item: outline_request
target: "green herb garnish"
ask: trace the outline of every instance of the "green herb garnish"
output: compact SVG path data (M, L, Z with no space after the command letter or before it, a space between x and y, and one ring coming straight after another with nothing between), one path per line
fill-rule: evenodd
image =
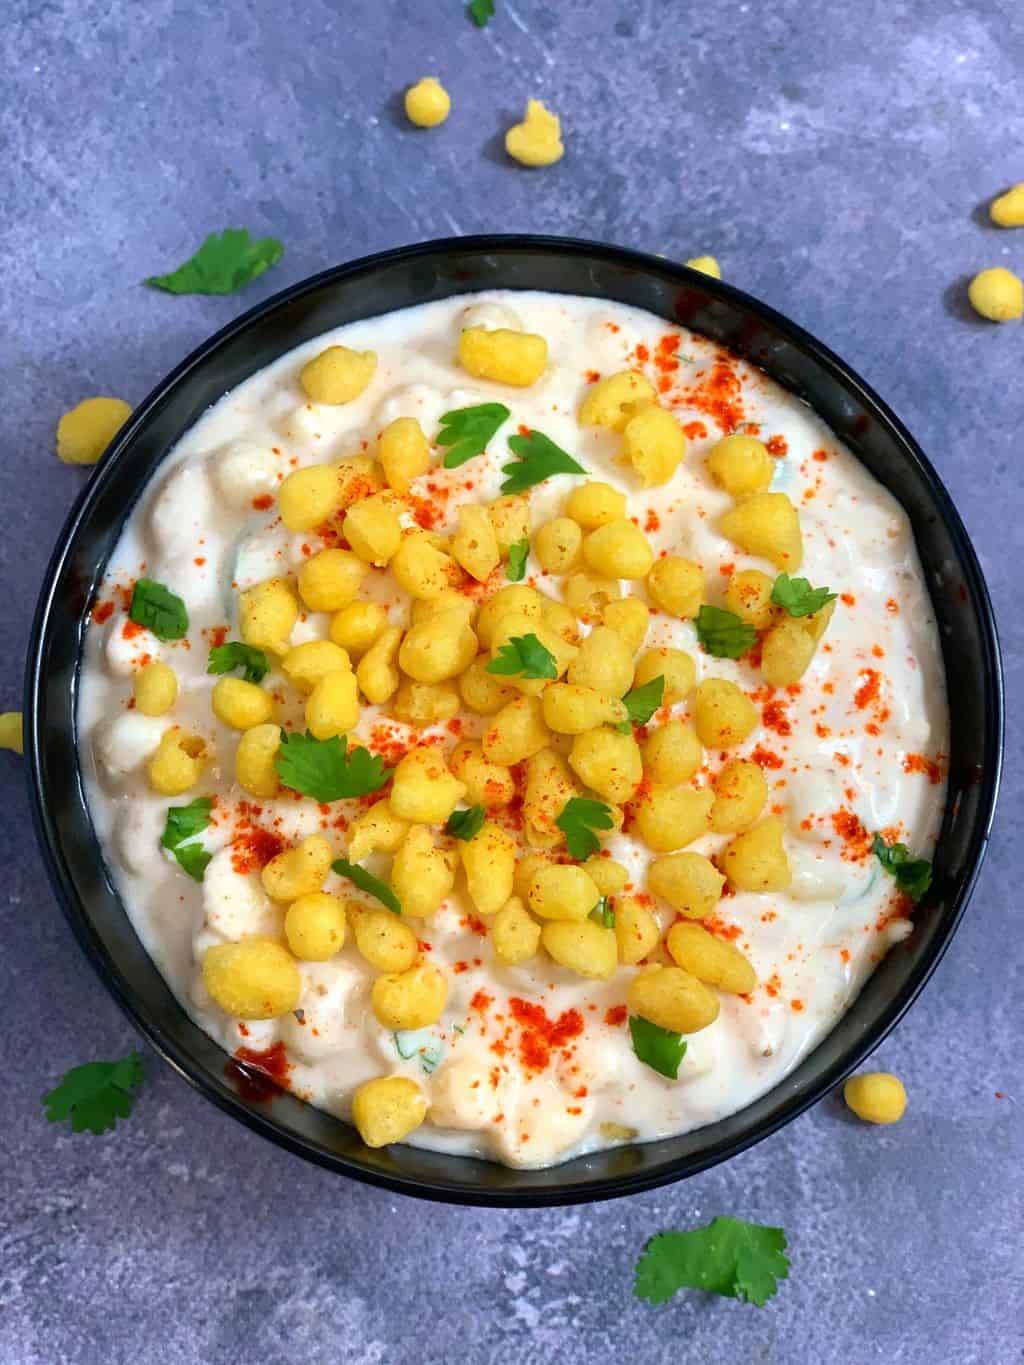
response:
M617 724L615 728L625 734L631 734L634 725L645 725L654 713L662 704L664 692L665 680L663 675L659 675L642 686L631 690L622 698L628 713L628 719Z
M185 806L168 808L161 845L170 851L184 871L196 881L202 881L204 872L212 857L195 839L211 822L212 798L197 798Z
M925 895L931 885L932 875L932 864L924 859L913 859L905 845L901 843L888 844L880 835L875 834L871 849L887 873L892 876L898 887L916 903Z
M508 446L518 460L502 467L502 472L508 476L501 486L501 492L506 495L519 493L557 474L587 474L587 470L543 433L534 430L526 434L509 437Z
M582 862L600 850L600 841L593 831L613 829L614 823L610 807L605 803L588 798L572 797L566 804L555 823L565 836L568 850L573 859Z
M485 28L495 13L495 7L494 0L470 0L467 10L474 24L480 28Z
M279 261L283 253L283 245L277 238L252 239L247 229L226 229L220 234L214 233L207 236L195 254L170 273L146 278L144 284L174 294L228 295L236 292Z
M441 428L436 438L436 444L448 448L442 462L446 469L455 469L483 452L500 427L510 416L510 410L501 403L493 402L449 411L440 416Z
M445 824L445 832L451 836L467 842L474 838L480 831L484 825L486 816L484 809L481 805L475 805L466 809L453 811Z
M792 617L801 618L814 614L836 598L837 594L826 588L813 588L806 578L791 578L787 573L781 573L775 581L770 598L772 603L782 608Z
M400 901L393 891L386 883L369 872L359 864L352 863L342 857L332 862L332 871L349 880L360 889L381 902L388 909L398 915L402 914Z
M778 1281L788 1277L790 1265L786 1252L787 1243L783 1229L760 1225L728 1217L718 1217L705 1227L686 1232L669 1231L657 1235L648 1242L636 1266L634 1294L653 1304L666 1303L680 1288L692 1288L739 1299L761 1307L777 1292Z
M98 1135L115 1128L117 1119L126 1119L131 1113L136 1096L132 1092L137 1090L143 1079L142 1052L133 1051L125 1057L115 1062L94 1062L73 1067L65 1073L56 1087L42 1096L46 1119L51 1122L58 1122L70 1117L72 1130L76 1132L87 1131Z
M506 568L506 580L514 582L522 581L526 572L526 565L530 549L530 544L528 538L510 545Z
M701 605L696 620L696 629L699 642L707 654L717 657L737 659L755 644L757 637L756 629L733 613L715 606Z
M615 916L610 904L608 897L602 897L590 913L589 918L606 929L613 929L615 925Z
M633 1015L628 1018L634 1053L640 1061L662 1075L673 1080L677 1079L679 1066L687 1051L687 1043L679 1033L662 1028L639 1016Z
M132 621L148 629L161 641L170 641L184 638L190 624L184 601L163 584L147 578L140 578L135 582L129 609L129 616Z
M528 679L556 679L557 669L554 655L542 644L535 634L529 633L514 638L500 647L498 655L486 665L486 672L501 676L520 675Z
M259 683L269 671L270 665L266 654L261 650L241 642L231 641L222 645L211 648L208 660L207 673L213 675L225 674L240 668L244 670L244 680L253 683Z
M348 750L346 737L338 736L318 741L308 732L304 733L284 733L274 762L281 782L287 787L322 803L362 796L379 790L391 778L391 770L384 767L383 759L362 746Z

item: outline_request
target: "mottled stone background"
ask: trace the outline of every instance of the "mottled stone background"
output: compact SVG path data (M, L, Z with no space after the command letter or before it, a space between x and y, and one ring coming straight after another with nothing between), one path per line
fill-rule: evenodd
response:
M0 33L0 233L2 376L0 707L17 707L32 605L53 540L86 473L57 464L52 441L58 415L85 395L112 391L136 403L193 345L258 299L331 263L421 238L494 229L585 234L679 257L714 251L729 279L786 312L838 350L888 398L932 455L974 535L1001 619L1011 713L1008 775L994 842L969 916L925 995L876 1059L906 1079L911 1109L897 1129L875 1131L848 1120L835 1097L731 1164L671 1189L601 1206L521 1213L465 1210L399 1200L300 1163L217 1112L155 1058L136 1115L113 1136L73 1136L42 1121L38 1097L69 1064L122 1052L137 1039L81 956L55 905L33 844L18 759L0 754L2 903L0 1059L6 1083L0 1127L0 1354L4 1365L369 1362L808 1362L998 1362L1022 1360L1020 1018L1024 1004L1019 897L1021 640L1023 329L982 324L964 313L963 277L992 263L1024 267L1024 236L989 228L983 202L1024 173L1024 22L1018 0L863 0L854 6L787 0L687 4L658 0L497 0L498 18L482 33L465 20L461 0L308 0L300 5L185 0L8 0ZM648 1235L725 1212L786 1226L793 1275L766 1310L689 1294L656 1311L632 1299L631 1265ZM208 231L239 223L285 240L284 262L238 299L169 298L138 287L142 276L176 265ZM563 117L568 153L557 169L531 175L504 160L500 135L530 95L544 97ZM433 134L414 133L400 118L399 90L422 73L440 73L454 96L451 122Z

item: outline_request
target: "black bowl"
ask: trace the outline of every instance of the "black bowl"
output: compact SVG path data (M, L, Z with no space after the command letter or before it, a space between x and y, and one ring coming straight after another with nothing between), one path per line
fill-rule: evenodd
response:
M973 887L989 834L1001 767L1003 706L999 652L989 595L963 525L936 473L907 431L878 397L829 350L782 316L726 284L651 256L587 242L538 237L475 237L398 249L322 273L246 313L197 350L133 413L79 499L58 541L40 598L28 658L24 731L36 826L48 872L75 934L110 991L154 1046L183 1076L228 1113L290 1150L355 1178L419 1197L488 1205L550 1205L609 1198L684 1178L729 1157L767 1136L820 1098L879 1044L911 1004L949 945ZM225 1054L183 1012L142 946L109 879L86 806L75 746L75 708L79 659L86 612L122 524L160 460L213 402L280 354L338 325L458 293L499 288L570 292L633 304L723 343L808 403L902 504L911 520L939 625L952 710L948 801L936 855L934 887L909 939L891 952L831 1034L779 1085L739 1113L682 1136L580 1158L549 1170L527 1171L405 1147L367 1150L350 1126L285 1094L261 1106L242 1100L225 1077Z

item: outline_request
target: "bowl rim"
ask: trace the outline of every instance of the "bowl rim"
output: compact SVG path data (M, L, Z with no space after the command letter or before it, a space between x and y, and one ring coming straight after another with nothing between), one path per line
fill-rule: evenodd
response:
M653 1189L696 1174L733 1157L771 1135L823 1098L885 1039L915 1001L950 946L974 890L989 841L1002 771L1005 721L1001 654L991 597L968 532L937 471L904 424L869 384L824 343L769 305L730 284L650 253L580 238L538 234L483 234L435 239L377 252L328 268L283 289L232 320L191 351L135 409L72 504L48 562L31 629L24 686L25 761L34 829L50 884L81 948L112 996L161 1058L215 1106L290 1152L365 1183L418 1198L461 1205L500 1207L542 1207L595 1202ZM564 1190L489 1188L458 1180L438 1181L363 1165L313 1139L299 1136L266 1113L215 1087L154 1018L105 947L78 898L63 854L56 824L48 811L40 715L44 660L54 609L56 584L82 524L119 459L166 396L229 341L278 310L329 284L340 284L385 266L448 251L474 252L531 251L598 257L609 263L666 275L682 286L699 280L702 288L764 321L846 388L891 435L923 476L938 514L957 545L983 636L985 657L981 661L986 704L991 723L972 838L972 857L959 897L947 910L947 927L899 991L852 1046L805 1091L780 1100L772 1115L750 1130L657 1169L599 1177Z

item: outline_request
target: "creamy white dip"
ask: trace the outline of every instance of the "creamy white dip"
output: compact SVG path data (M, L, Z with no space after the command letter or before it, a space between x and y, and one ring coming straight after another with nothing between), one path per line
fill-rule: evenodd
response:
M139 936L189 1015L230 1053L285 1045L290 1090L345 1119L355 1086L392 1073L416 1079L430 1103L428 1118L407 1140L417 1145L537 1167L611 1145L631 1130L640 1142L676 1134L730 1115L779 1082L835 1024L891 944L913 931L903 902L864 839L879 829L929 858L942 819L947 728L945 687L936 627L907 518L899 506L801 401L710 342L638 310L585 298L521 293L455 298L354 324L299 347L225 396L185 435L146 488L111 559L87 637L80 682L79 733L90 810L115 883ZM204 989L199 963L206 947L254 933L280 935L282 916L231 844L239 829L260 826L288 841L323 830L343 855L345 801L326 810L307 799L255 801L234 784L236 733L213 718L206 662L211 641L237 637L237 591L301 565L311 538L284 529L272 496L295 467L370 452L381 429L398 416L416 417L432 441L442 412L498 399L513 411L485 454L450 472L436 465L412 486L441 532L453 528L462 502L497 498L516 426L541 429L600 479L628 492L628 509L655 548L701 561L711 602L721 602L729 572L769 565L737 551L715 528L732 501L707 475L704 455L727 430L754 430L778 458L773 485L799 508L805 551L800 574L841 594L829 629L799 687L772 695L750 662L710 658L699 651L693 624L653 612L646 645L683 648L697 660L698 675L733 678L755 699L764 721L730 757L755 755L770 782L769 806L783 815L794 880L785 894L728 894L716 909L715 931L730 937L757 969L758 985L750 998L723 994L717 1022L693 1036L675 1082L636 1058L622 1008L635 967L620 966L607 983L582 979L541 954L516 968L500 965L459 877L454 892L431 920L414 922L425 953L448 976L449 1000L440 1024L417 1035L395 1035L377 1022L368 1004L374 972L350 940L332 960L299 964L304 985L296 1014L250 1023L225 1016ZM589 383L627 367L645 370L689 435L688 455L669 485L642 490L635 473L616 462L619 437L575 420ZM459 330L468 325L520 325L548 340L550 363L541 381L522 390L472 379L455 359ZM362 396L340 407L306 402L296 377L305 361L335 342L378 353L377 373ZM150 790L144 765L172 723L204 737L213 755L194 791L173 801ZM214 856L198 884L159 846L168 807L215 794L217 817L201 838ZM168 644L130 625L125 611L131 584L142 575L168 585L186 601L191 624L186 639ZM171 713L151 719L131 707L133 673L147 659L165 659L177 672L181 692ZM544 1035L524 1026L509 998L539 1006L557 1027L546 1067L524 1064ZM560 475L531 490L531 528L560 513L574 480ZM604 844L643 892L650 853L626 832ZM405 625L409 604L383 570L374 570L362 591L390 604L392 624ZM302 729L302 701L275 672L264 685L281 693L280 723ZM327 636L328 617L307 612L295 627L291 643ZM530 559L527 581L557 597L559 586ZM379 708L364 705L356 735L370 742ZM713 856L727 838L709 833L691 848ZM479 736L486 719L461 715L463 738ZM675 912L655 899L653 909L665 929ZM324 889L358 895L332 872ZM374 854L368 866L386 877L389 858ZM723 757L708 753L703 783ZM416 734L391 720L392 734Z

